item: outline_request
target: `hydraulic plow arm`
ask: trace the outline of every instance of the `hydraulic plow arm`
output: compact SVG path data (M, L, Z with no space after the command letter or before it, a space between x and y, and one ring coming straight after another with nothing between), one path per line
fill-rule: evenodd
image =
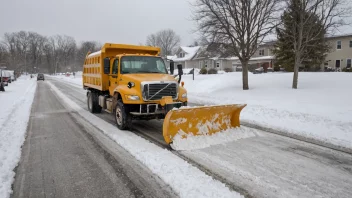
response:
M163 127L163 135L165 140L168 144L172 143L173 138L177 135L179 135L183 138L187 138L187 136L205 135L209 135L231 128L240 126L240 113L242 109L246 106L245 104L235 105L225 105L213 106L195 107L176 109L169 111L166 116L164 120Z

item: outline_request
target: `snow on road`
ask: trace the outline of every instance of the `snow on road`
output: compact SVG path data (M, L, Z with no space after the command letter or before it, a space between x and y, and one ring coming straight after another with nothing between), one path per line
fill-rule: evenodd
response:
M292 134L315 139L348 148L352 148L352 105L350 105L352 98L352 93L351 89L352 81L352 75L348 73L300 73L299 78L299 88L295 90L291 88L293 73L281 73L249 74L249 82L250 90L246 91L242 91L242 77L240 72L235 72L226 74L212 75L196 75L194 82L191 76L185 76L181 79L185 82L185 87L188 91L189 101L193 103L206 104L249 104L243 109L240 120Z
M24 141L31 108L37 84L36 79L32 79L27 76L21 76L17 81L10 83L9 86L5 87L6 92L0 92L0 197L9 197L12 191L11 188L11 184L13 183L15 174L14 169L17 165L21 156L21 147Z
M59 79L63 81L61 82L66 82L81 88L82 86L82 72L76 72L75 76L74 76L71 74L70 76L66 76L61 74L55 75L46 75L57 79Z
M147 167L155 174L157 175L166 183L181 197L244 197L236 192L232 191L222 183L214 179L169 151L161 148L154 144L131 132L118 130L117 128L91 113L83 109L64 94L54 85L52 83L48 82L52 89L68 106L79 113L84 118L101 130L108 136L115 141L122 147L124 148Z
M209 147L213 145L223 145L226 143L246 138L248 138L261 135L260 131L250 128L242 126L243 127L233 128L210 135L195 136L191 134L186 135L186 139L179 133L173 138L173 142L171 145L174 150L192 150L201 149Z

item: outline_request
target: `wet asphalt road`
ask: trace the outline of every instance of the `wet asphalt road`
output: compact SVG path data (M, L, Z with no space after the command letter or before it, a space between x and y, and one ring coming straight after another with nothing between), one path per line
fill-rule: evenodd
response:
M20 163L16 170L16 177L13 186L13 193L12 197L33 197L37 198L44 197L176 197L171 189L147 170L125 151L112 142L107 138L102 136L100 131L82 119L76 114L67 109L50 89L46 82L39 81L37 90L31 112L26 140L22 149L22 154Z

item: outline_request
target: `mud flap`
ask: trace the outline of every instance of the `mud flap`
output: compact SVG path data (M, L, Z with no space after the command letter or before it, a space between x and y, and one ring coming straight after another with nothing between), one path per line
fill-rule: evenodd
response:
M173 138L177 135L181 136L183 138L188 138L186 136L209 135L231 128L240 126L240 113L242 109L247 105L244 104L236 104L232 105L207 106L197 107L190 107L170 110L165 117L163 124L163 134L165 142L169 144L172 143Z

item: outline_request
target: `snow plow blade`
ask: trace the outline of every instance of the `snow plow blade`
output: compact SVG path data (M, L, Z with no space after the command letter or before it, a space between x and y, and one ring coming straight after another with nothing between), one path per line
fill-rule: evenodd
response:
M236 104L234 105L206 106L198 107L183 108L170 110L165 117L163 124L163 133L164 139L168 144L172 143L175 136L178 136L182 138L187 138L187 136L209 135L231 128L240 126L240 113L242 109L247 105L243 104Z

